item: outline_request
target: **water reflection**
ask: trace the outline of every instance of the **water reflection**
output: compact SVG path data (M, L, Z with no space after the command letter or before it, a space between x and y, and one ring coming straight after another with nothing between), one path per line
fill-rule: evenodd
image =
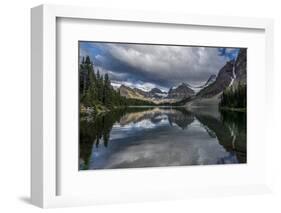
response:
M189 111L184 108L146 108L129 108L115 111L89 119L85 117L81 117L80 122L80 169L130 168L135 167L174 166L187 165L202 165L236 163L246 163L246 114L242 112L232 112L210 113L210 111Z

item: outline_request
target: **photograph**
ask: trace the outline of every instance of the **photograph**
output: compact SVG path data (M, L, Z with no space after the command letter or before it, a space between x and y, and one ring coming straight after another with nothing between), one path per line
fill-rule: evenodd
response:
M79 142L78 170L114 169L155 167L242 164L247 163L247 48L216 46L199 46L172 44L127 43L96 41L78 41L78 59L77 70L79 89L79 99L77 100L79 108Z

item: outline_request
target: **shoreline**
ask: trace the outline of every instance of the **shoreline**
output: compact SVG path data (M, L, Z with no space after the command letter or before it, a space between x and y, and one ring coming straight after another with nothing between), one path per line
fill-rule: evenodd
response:
M110 109L105 107L97 107L100 109L96 110L96 115L99 115L108 113L111 111L123 109L130 108L144 108L142 109L149 108L185 108L187 107L185 106L180 106L166 105L162 106L156 105L146 105L140 106L136 105L133 105L129 106L116 106ZM222 107L218 107L219 111L229 111L238 112L242 112L246 113L248 109L244 108L240 108ZM88 109L80 110L80 113L84 114L91 114L95 111L93 109L96 107L88 107ZM205 107L193 107L196 108L207 108ZM186 108L188 109L190 110L190 108Z
M245 108L238 108L224 107L219 107L219 110L225 111L229 111L242 112L247 112L247 109Z

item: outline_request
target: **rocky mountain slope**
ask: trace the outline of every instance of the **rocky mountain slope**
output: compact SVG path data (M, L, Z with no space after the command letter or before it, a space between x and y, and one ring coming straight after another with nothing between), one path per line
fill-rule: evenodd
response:
M168 98L180 100L187 98L188 98L194 95L195 93L190 87L188 84L184 83L182 83L182 84L175 88L171 88L168 93Z
M225 89L229 87L235 87L239 84L246 84L246 61L247 49L240 49L236 60L229 61L219 70L218 75L212 75L208 78L206 82L200 86L194 87L186 83L183 83L175 87L170 88L168 92L163 91L158 88L154 88L149 91L145 91L137 88L132 88L122 85L120 86L119 90L121 95L128 98L132 98L144 100L151 101L155 103L170 103L182 101L187 102L191 102L201 104L201 102L207 103L211 101L214 106L219 102L220 96Z
M196 94L202 90L204 88L208 86L214 82L215 82L216 78L216 75L212 74L207 80L206 82L199 86L192 86L190 87L195 93Z
M229 86L233 77L233 73L234 61L228 61L225 66L221 68L215 81L206 87L205 87L199 92L198 92L196 96L198 97L202 97L207 98L212 97L220 93L226 88Z
M167 97L168 96L167 92L165 92L157 88L154 88L149 91L145 91L137 88L131 88L127 86L123 85L121 85L119 89L120 95L126 97L126 98L130 98L144 100L157 103L161 102L163 100L167 101L168 100ZM169 100L172 101L174 100Z
M236 60L234 60L227 62L225 66L220 70L214 82L205 87L199 92L198 92L196 96L198 97L209 98L219 94L224 90L229 87L236 87L239 83L245 85L246 83L246 66L247 60L246 56L247 54L247 50L248 49L244 48L239 50L239 52Z
M200 87L203 88L204 88L208 86L216 81L216 75L212 74L214 75L211 75L203 86Z
M137 88L131 88L124 85L121 85L119 89L120 93L120 95L129 98L139 99L149 101L151 101L155 103L161 103L168 102L172 103L187 98L191 97L195 94L193 90L190 88L188 84L183 83L175 88L171 88L168 92L163 91L158 88L154 88L149 91L145 91Z
M131 88L124 85L121 85L119 89L120 95L125 97L129 98L144 99L144 96L134 89Z
M235 73L236 75L235 84L238 84L238 82L245 85L247 82L246 83L247 69L247 50L245 47L244 49L240 49L240 51L237 58L235 65Z
M154 88L152 89L148 92L148 96L152 98L163 98L167 97L167 92L165 92L161 90L158 88Z
M246 79L247 75L246 67L247 59L246 57L247 53L247 49L240 49L240 50L236 59L228 62L225 65L219 72L214 82L210 84L202 89L188 102L186 104L187 107L211 107L213 106L217 107L220 101L222 92L226 89L231 87L235 89L238 87L238 84L242 84L247 85Z

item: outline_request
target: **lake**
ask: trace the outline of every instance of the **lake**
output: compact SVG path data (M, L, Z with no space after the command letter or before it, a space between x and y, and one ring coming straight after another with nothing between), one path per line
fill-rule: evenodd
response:
M80 121L79 163L79 170L126 168L156 167L171 166L206 165L246 163L247 159L246 150L246 112L222 111L220 112L216 109L209 109L200 108L190 111L182 107L175 108L169 107L130 107L125 109L116 110L100 115L92 117L81 116Z

